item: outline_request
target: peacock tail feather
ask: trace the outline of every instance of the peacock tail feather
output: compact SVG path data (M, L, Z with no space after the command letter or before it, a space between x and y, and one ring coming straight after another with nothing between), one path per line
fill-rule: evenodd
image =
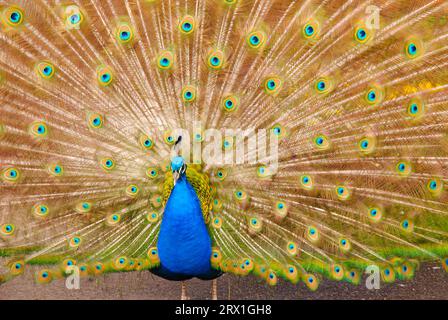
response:
M182 128L193 134L193 144L205 143L205 130L246 129L267 129L278 137L278 167L275 172L264 161L231 165L187 164L187 179L196 191L213 245L211 263L215 269L244 276L254 274L274 286L280 278L316 290L321 277L358 284L366 266L378 265L384 282L411 278L421 261L439 261L448 271L448 2L435 0L400 1L170 0L83 0L65 1L39 0L0 0L0 247L0 283L21 275L29 265L40 265L35 281L43 284L65 276L67 266L78 265L81 276L96 276L104 273L147 270L161 265L156 244L164 207L174 186L169 157L177 138L175 129ZM238 145L232 137L225 135L222 148L233 153ZM253 147L243 151L247 158L256 152Z

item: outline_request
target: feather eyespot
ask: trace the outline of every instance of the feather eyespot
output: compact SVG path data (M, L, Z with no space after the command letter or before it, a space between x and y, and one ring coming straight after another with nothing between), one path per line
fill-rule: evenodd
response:
M4 170L2 174L2 179L7 182L13 183L18 181L21 175L20 171L16 168L12 167Z
M261 219L257 217L250 217L249 220L249 232L252 233L258 233L262 230L263 224Z
M113 214L108 215L106 219L106 224L110 226L115 226L119 224L121 220L121 214L117 213L113 213Z
M432 178L427 182L426 187L432 196L437 197L440 195L443 190L443 181L438 178Z
M172 68L174 64L174 56L172 52L167 50L165 50L160 53L157 59L157 64L159 69L162 70L168 70Z
M192 16L188 16L188 15L184 17L183 18L179 24L179 29L182 34L188 35L194 32L196 24L195 20Z
M225 137L223 141L223 149L225 150L229 150L233 148L234 142L234 138L232 137Z
M396 171L400 176L405 177L409 176L411 174L412 170L412 166L406 161L399 161L396 165L395 167Z
M186 103L190 103L195 101L196 99L196 91L197 91L195 87L190 85L188 85L184 87L181 94L182 100Z
M313 178L309 175L305 174L301 176L299 180L301 187L306 190L312 190L314 185Z
M13 276L16 276L22 274L25 270L25 262L22 260L18 260L20 261L15 261L10 264L10 271Z
M318 241L320 237L318 229L314 226L309 226L307 230L306 235L308 239L308 240L314 243Z
M343 265L338 264L334 264L330 266L330 271L331 277L335 280L339 281L343 279L344 275L344 270L342 266Z
M368 217L371 221L375 223L380 221L382 218L383 213L381 209L382 208L376 207L370 207L372 208L368 208L367 214L368 212Z
M217 169L215 173L215 177L219 180L222 181L226 178L228 173L227 170L223 168L218 168L220 169Z
M273 77L268 77L264 82L264 89L266 93L266 94L274 96L278 94L280 91L283 85L283 84L282 80L279 77L275 76L271 76Z
M106 157L108 158L103 158L100 160L100 164L103 169L108 172L112 171L115 167L115 161L111 158Z
M104 123L104 118L101 114L95 113L89 113L88 116L88 124L90 128L95 129L99 129L103 127Z
M155 208L160 208L162 205L162 198L159 194L155 194L151 196L150 201L151 205Z
M150 223L154 223L158 221L159 219L159 213L155 211L148 213L146 216L147 221Z
M47 166L47 170L50 175L55 177L59 177L63 175L64 173L64 167L59 164L50 164Z
M157 248L155 247L153 247L149 249L147 255L149 259L149 260L152 264L156 264L156 263L160 262Z
M16 228L15 227L13 224L8 223L0 226L0 234L4 236L10 236L14 234Z
M311 20L303 26L302 30L302 34L305 39L309 40L314 39L318 37L320 31L320 27L318 22L315 20Z
M29 128L29 133L34 137L40 139L47 137L48 133L48 128L45 122L41 121L36 121L31 124Z
M282 124L276 123L271 129L271 133L276 137L279 139L282 139L286 137L287 136L287 132L286 128L281 125Z
M122 256L120 257L119 257L114 260L114 264L113 264L116 270L120 270L124 269L128 266L129 260L127 257Z
M14 6L10 6L3 10L2 15L3 20L8 26L12 27L16 27L22 24L24 19L24 15L23 10L18 7Z
M65 23L67 29L79 29L84 20L84 15L81 11L79 7L73 4L66 7L65 8L63 16Z
M407 115L413 120L417 120L421 118L424 114L425 108L423 101L418 98L413 98L409 103L407 107Z
M36 64L36 67L35 67L38 74L41 78L48 80L52 78L54 76L55 72L55 67L52 63L44 61Z
M118 25L116 29L115 36L117 41L122 44L127 44L132 43L132 42L134 38L134 31L131 25L127 23L123 22Z
M89 202L83 201L85 202L81 202L76 205L76 208L75 208L78 213L86 213L90 212L91 208L92 208L92 204Z
M329 140L325 135L321 134L317 136L313 139L313 140L315 147L320 150L326 150L330 148L331 144Z
M53 276L50 270L44 269L46 270L42 270L36 273L36 281L41 284L47 284L51 282Z
M316 92L320 94L326 94L332 91L334 85L332 80L328 77L322 77L318 79L317 79L314 86Z
M154 142L152 139L152 138L145 134L141 134L139 138L139 143L141 147L144 151L148 151L152 149L154 146Z
M376 141L375 137L371 136L368 136L361 138L358 143L358 147L360 152L364 155L368 155L374 152L376 148Z
M380 86L375 84L370 86L366 92L365 97L365 101L370 105L376 106L382 102L384 98L384 89Z
M155 179L157 178L159 173L158 174L158 169L154 167L149 167L146 171L146 175L151 179Z
M239 104L239 100L236 96L232 95L229 95L223 98L225 99L222 100L222 104L224 111L228 112L232 112L236 110L237 109Z
M266 39L266 35L264 32L260 31L254 31L249 34L246 39L248 46L253 49L258 49L262 47L265 43Z
M33 206L32 211L34 215L40 218L44 218L48 216L50 212L50 210L48 206L44 204L38 204Z
M340 185L335 188L335 190L336 194L339 200L347 200L350 198L351 194L350 189L345 186L341 185Z
M276 201L274 205L274 213L275 217L282 219L286 217L288 213L288 206L285 202L281 201Z
M316 291L318 287L319 283L319 282L316 276L311 274L305 274L303 277L303 281L308 288L309 289L312 291Z
M132 185L127 186L125 190L126 195L131 198L134 198L138 196L140 190L138 186L134 184L130 184Z
M373 33L372 29L368 28L367 27L364 23L361 23L356 26L354 30L354 37L355 41L361 44L364 44L368 42L372 37Z
M218 212L221 211L222 207L222 202L218 199L214 199L212 203L212 207L214 212Z
M215 216L212 221L212 226L216 229L217 229L221 228L222 224L222 218L218 216Z
M406 232L410 232L409 233L413 231L414 226L413 222L408 219L404 219L400 224L401 229Z
M387 283L390 283L395 281L395 273L391 267L386 267L381 270L381 276L383 281Z
M417 38L415 37L410 37L405 43L405 48L404 46L406 56L410 59L414 59L421 56L423 53L423 45L421 41Z
M173 145L176 142L171 130L168 130L164 132L164 142L169 145Z
M346 252L350 251L351 247L351 244L349 240L345 238L341 238L340 240L339 238L339 249L340 247L341 251Z
M218 70L222 68L224 63L224 54L222 51L218 50L211 50L208 55L207 58L207 64L209 68L216 70Z
M110 85L113 82L114 78L112 70L107 66L101 66L97 68L97 80L100 86L106 87Z
M289 241L286 246L287 253L291 256L295 257L298 253L298 247L296 243L291 241Z
M62 266L63 271L65 271L67 267L75 266L77 264L76 260L69 258L67 259L65 259L61 264L61 268Z
M261 165L256 168L257 177L262 179L271 177L272 176L272 172L271 168L265 165Z
M79 247L80 246L82 242L82 238L79 236L74 236L68 240L69 247L74 249Z

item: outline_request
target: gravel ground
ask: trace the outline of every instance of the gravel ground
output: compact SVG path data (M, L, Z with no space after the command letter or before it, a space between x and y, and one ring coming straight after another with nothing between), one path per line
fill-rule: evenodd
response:
M238 300L249 299L344 299L380 300L401 299L439 299L448 300L448 274L439 265L425 264L420 269L413 280L393 283L388 285L383 284L379 290L367 290L364 284L365 280L357 287L344 282L338 282L323 280L317 292L311 292L302 285L293 285L282 280L276 287L269 287L263 282L251 276L242 278L231 275L224 275L218 279L218 298L223 300L232 299ZM79 290L70 290L66 289L64 280L57 280L47 285L39 285L34 283L32 274L29 270L26 274L0 286L0 300L13 299L61 299L65 300L78 299L146 299L180 299L180 283L167 281L157 277L148 272L141 272L110 274L93 279L82 278ZM188 294L191 299L211 299L211 282L194 279L187 282Z

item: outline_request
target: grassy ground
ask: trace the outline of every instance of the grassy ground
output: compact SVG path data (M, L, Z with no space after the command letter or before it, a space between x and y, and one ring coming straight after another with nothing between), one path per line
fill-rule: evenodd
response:
M223 300L232 299L381 299L441 299L448 300L448 274L436 264L423 264L413 280L397 282L390 284L383 284L379 290L367 290L363 280L359 286L354 286L347 283L323 280L317 292L311 292L301 284L295 285L282 281L275 287L270 287L253 277L247 277L243 278L230 275L225 275L218 279L218 298ZM157 277L148 272L141 272L110 274L93 279L83 278L79 290L70 290L66 289L64 280L58 280L46 285L39 285L34 283L32 274L29 269L26 274L0 286L0 299L159 299L180 299L180 283L167 281ZM211 299L211 282L194 279L187 282L188 290L191 299Z

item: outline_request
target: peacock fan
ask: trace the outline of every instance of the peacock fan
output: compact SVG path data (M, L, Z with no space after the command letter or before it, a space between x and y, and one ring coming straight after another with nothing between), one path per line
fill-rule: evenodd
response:
M316 291L323 277L358 285L366 268L376 267L383 283L412 278L422 261L437 261L448 271L448 23L448 2L433 0L410 1L187 0L91 0L67 1L39 0L0 0L0 191L0 228L1 284L34 270L36 282L47 283L67 276L67 268L77 267L82 278L113 272L148 271L166 279L183 281L192 278L214 280L224 273L262 278L271 286L285 280ZM172 134L175 127L194 133L196 121L201 123L201 130L218 130L223 136L218 149L237 153L234 137L226 137L223 128L264 130L275 137L278 154L273 162L243 161L220 165L187 159L185 136ZM243 158L253 156L258 146L242 150ZM276 170L268 168L275 162Z

